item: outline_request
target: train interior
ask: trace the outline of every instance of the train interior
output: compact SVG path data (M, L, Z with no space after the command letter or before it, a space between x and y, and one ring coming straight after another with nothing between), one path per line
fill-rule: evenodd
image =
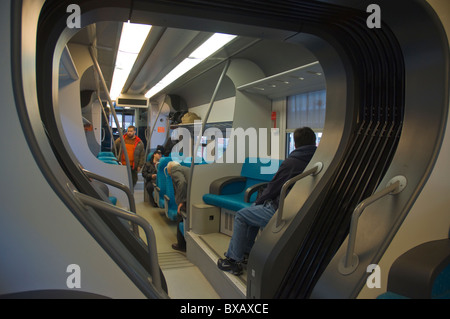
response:
M135 1L113 5L83 1L72 7L69 1L22 1L2 4L2 29L10 44L2 49L11 62L11 70L2 75L6 130L18 140L2 139L2 144L19 155L8 157L2 169L5 208L0 224L12 226L1 232L1 249L12 257L0 263L3 274L0 295L46 297L66 293L82 297L206 299L289 298L346 299L450 298L450 216L448 206L450 138L447 125L449 104L449 59L450 5L444 0L380 2L383 25L379 28L369 28L367 5L351 0L299 1L295 4L272 4L263 12L248 0L231 7L221 0L213 5L203 1ZM283 205L258 236L239 277L219 270L216 263L229 247L235 212L255 201L258 184L269 182L293 148L293 130L305 126L311 127L317 135L317 150L303 175L282 200ZM159 148L164 147L151 195L141 173L134 185L128 158L118 160L114 141L122 139L129 125L135 125L147 159ZM166 164L174 159L190 170L187 210L179 222L171 178L163 171ZM81 267L81 288L70 289L68 264ZM186 241L186 251L173 250L172 244L176 243L178 230ZM121 72L125 74L118 87L113 87ZM184 73L174 76L173 70L185 67ZM216 45L208 53L205 43Z

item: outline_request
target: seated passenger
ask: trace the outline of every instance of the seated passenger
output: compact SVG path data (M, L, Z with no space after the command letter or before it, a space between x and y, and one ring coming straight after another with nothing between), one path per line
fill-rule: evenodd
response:
M142 169L142 175L146 181L145 186L146 184L146 191L148 192L150 205L151 204L153 207L157 207L157 203L156 205L153 195L154 188L153 181L156 180L157 166L158 163L162 156L162 154L161 150L156 150L152 155L149 160L144 165Z
M167 166L167 172L172 178L175 196L175 201L178 205L177 214L177 243L171 245L173 249L182 251L186 251L186 242L184 237L180 229L180 225L183 221L182 212L186 211L187 194L187 190L190 173L190 168L185 166L181 166L178 162L174 161L170 161Z
M240 210L236 213L233 228L233 233L228 250L225 254L225 259L220 258L217 263L219 269L239 276L242 272L242 266L241 264L244 259L244 255L249 253L253 245L259 229L265 227L278 208L280 194L282 187L286 181L302 173L311 159L316 149L316 137L314 131L307 127L295 129L294 136L295 150L291 152L289 156L280 166L277 172L261 195L252 206Z

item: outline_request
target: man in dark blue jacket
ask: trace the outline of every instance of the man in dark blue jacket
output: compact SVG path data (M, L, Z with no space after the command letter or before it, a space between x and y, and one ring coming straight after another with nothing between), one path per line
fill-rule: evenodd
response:
M316 137L314 131L307 127L295 129L294 136L295 150L291 152L288 158L284 160L277 172L259 198L255 201L255 205L239 210L236 214L233 229L233 233L228 250L225 254L225 259L218 259L218 266L221 270L230 272L236 275L242 274L242 263L245 253L249 253L254 243L257 234L260 228L265 227L278 208L280 195L282 187L286 181L302 173L310 161L316 149Z

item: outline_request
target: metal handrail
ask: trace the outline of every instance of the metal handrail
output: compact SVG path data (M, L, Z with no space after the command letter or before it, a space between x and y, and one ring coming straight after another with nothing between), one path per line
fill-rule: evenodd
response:
M215 102L217 94L220 88L225 77L231 62L229 58L225 63L225 65L219 78L214 91L211 98L207 111L202 120L199 135L193 146L191 159L190 176L187 187L187 195L188 193L186 206L187 216L187 221L185 224L185 231L187 231L191 228L189 227L190 223L190 201L192 184L193 174L194 173L196 156L200 143L202 135L203 135L205 126L207 122L211 111Z
M103 106L102 100L100 96L100 81L99 76L97 72L94 72L94 76L96 85L97 94L97 98L100 104L105 121L106 125L107 124L111 139L110 142L110 146L113 151L117 159L118 157L117 151L114 145L114 138L111 126L109 122L109 120L104 107ZM102 142L103 142L106 136L106 134L103 135ZM104 128L102 126L102 131L105 132Z
M150 262L152 281L155 286L158 290L162 291L162 284L157 252L155 233L151 225L145 219L140 216L118 207L103 201L81 193L75 190L72 192L79 201L94 208L97 208L129 221L142 227L146 235L148 251Z
M85 174L87 177L92 178L110 185L124 191L127 196L129 203L130 211L136 214L137 214L135 199L128 186L100 175L94 173L83 168L82 169L82 170ZM136 235L138 235L138 231L136 226L137 225L133 224L133 230Z
M151 128L151 129L148 133L146 149L145 155L146 153L146 158L148 156L151 144L151 140L153 133L153 131L156 125L158 119L161 113L163 106L164 106L167 95L167 93L162 100L160 105L159 106L157 114L154 122ZM148 104L150 104L147 111L148 113L148 118L152 116L150 116L151 110L150 103ZM147 128L150 128L150 121L146 121L148 122Z
M118 118L114 108L114 105L111 99L108 88L107 86L100 67L95 55L92 45L89 50L95 69L101 81L104 90L111 108L112 113L117 127L119 131L119 136L121 148L122 152L123 151L127 168L128 178L130 186L131 191L134 191L133 187L134 187L132 179L131 170L131 166L128 154L126 150L125 142L123 136L123 131L118 120ZM115 153L119 158L120 161L120 151L119 154Z
M272 230L275 233L280 231L283 227L285 223L283 219L283 212L285 199L289 188L292 185L303 178L311 175L313 176L319 174L323 167L323 162L316 162L312 168L290 179L284 183L281 190L278 210L276 222Z
M354 210L352 215L349 236L348 244L346 253L339 264L339 272L344 275L347 275L353 272L357 267L359 263L359 257L354 253L356 241L357 228L359 219L364 210L370 205L375 202L389 194L394 195L400 193L406 186L407 182L405 176L396 176L388 182L385 188L362 201Z

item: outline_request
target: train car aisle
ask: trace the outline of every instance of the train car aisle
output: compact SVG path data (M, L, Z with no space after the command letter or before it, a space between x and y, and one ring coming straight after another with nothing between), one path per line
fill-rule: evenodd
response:
M172 249L171 245L176 242L176 223L169 220L161 209L152 207L148 202L144 202L144 190L142 177L140 176L134 191L137 213L149 221L155 232L157 244L159 263L167 282L169 297L176 299L216 299L220 297L198 268L187 259L186 254ZM143 239L145 237L141 229L140 233Z

